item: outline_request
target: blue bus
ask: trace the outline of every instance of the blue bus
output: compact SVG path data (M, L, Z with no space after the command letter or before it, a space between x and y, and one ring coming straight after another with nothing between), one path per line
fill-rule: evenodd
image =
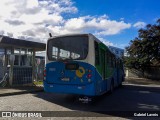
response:
M48 92L59 93L72 94L88 96L98 96L103 94L109 91L112 92L114 88L121 85L124 80L124 70L122 60L109 50L110 49L93 35L91 34L74 34L72 35L67 35L52 37L48 39L46 47L47 48L46 55L44 75L44 91Z

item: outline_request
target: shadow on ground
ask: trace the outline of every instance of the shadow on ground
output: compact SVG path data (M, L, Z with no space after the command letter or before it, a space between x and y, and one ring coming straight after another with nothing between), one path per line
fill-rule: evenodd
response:
M123 85L123 87L115 89L115 90L111 95L107 94L103 95L104 96L97 97L95 102L91 104L82 103L79 101L77 96L73 95L59 94L51 93L47 93L43 92L34 94L34 96L45 100L50 102L64 107L72 110L79 111L92 112L105 115L121 117L129 118L129 116L133 116L134 110L135 112L142 111L160 111L160 87L147 87L141 86L127 85ZM132 111L133 112L128 112L128 111Z
M0 87L0 97L3 96L7 96L16 95L28 93L38 92L42 92L43 91L43 87L31 86L18 86L14 87Z

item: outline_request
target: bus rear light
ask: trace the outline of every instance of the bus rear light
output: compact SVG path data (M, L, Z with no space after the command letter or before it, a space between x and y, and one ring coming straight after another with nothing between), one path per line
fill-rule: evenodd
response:
M44 77L46 77L46 69L44 69Z
M89 80L92 76L92 74L88 74L87 77Z
M90 73L93 71L89 70L87 71Z

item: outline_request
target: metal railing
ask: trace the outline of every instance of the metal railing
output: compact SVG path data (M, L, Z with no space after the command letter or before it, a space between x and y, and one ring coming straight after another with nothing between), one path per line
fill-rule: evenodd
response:
M3 78L0 82L0 87L5 87L9 85L9 75L10 71L9 73L10 69L10 66L8 64L7 69L4 76L3 77Z
M6 87L8 83L8 73L5 73L4 77L3 78L1 82L0 80L0 87Z

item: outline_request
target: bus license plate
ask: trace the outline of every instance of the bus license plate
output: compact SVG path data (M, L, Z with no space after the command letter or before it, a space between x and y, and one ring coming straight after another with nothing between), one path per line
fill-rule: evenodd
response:
M69 78L61 78L62 81L69 81Z

